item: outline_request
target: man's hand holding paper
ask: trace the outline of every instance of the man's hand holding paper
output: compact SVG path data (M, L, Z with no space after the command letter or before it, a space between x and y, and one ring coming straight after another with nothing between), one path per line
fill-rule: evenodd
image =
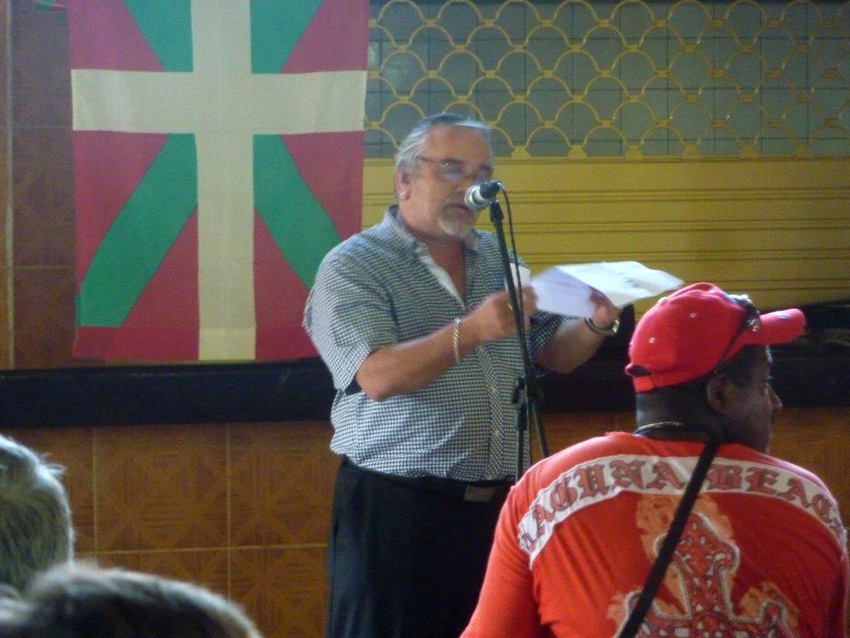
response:
M593 291L603 294L613 307L620 308L642 298L652 297L681 286L683 281L663 271L649 269L635 261L605 262L587 264L554 266L531 280L538 296L537 307L542 310L566 316L589 317L596 323L597 318L606 325L597 315L600 310L600 300Z

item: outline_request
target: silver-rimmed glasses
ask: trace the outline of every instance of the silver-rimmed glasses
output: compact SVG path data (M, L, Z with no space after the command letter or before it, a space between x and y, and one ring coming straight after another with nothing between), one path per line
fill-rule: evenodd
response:
M466 163L460 160L448 158L449 159L435 159L422 156L417 156L417 160L432 165L436 170L443 181L455 184L459 183L467 179L471 179L475 185L489 181L492 177L492 167L480 167L468 172Z

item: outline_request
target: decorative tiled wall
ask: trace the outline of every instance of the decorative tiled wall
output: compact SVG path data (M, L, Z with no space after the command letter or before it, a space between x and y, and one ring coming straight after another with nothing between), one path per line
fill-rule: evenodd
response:
M64 481L70 493L78 536L78 554L102 564L147 571L198 583L227 595L243 605L268 638L311 638L323 635L326 593L325 554L333 482L338 458L329 452L330 425L322 422L276 423L2 430L68 468ZM845 521L850 520L850 479L845 470L850 453L850 409L795 409L787 411L777 427L772 452L818 473L838 498ZM595 413L591 414L544 414L542 418L550 452L608 431L633 429L632 414Z
M5 369L11 366L10 338L11 334L9 307L10 288L8 278L12 272L10 265L6 242L7 213L11 208L11 192L8 175L11 150L11 131L9 119L9 104L8 93L10 86L9 76L10 70L6 43L10 42L9 0L0 0L0 369Z
M850 154L850 127L847 122L850 92L850 6L845 2L786 1L768 2L686 2L635 0L599 2L589 0L484 2L460 0L444 3L413 0L372 2L367 105L367 156L392 157L398 139L424 114L446 110L464 111L490 123L496 132L495 152L502 157L678 157L833 156Z
M241 603L269 637L319 636L324 620L325 591L324 560L332 487L337 461L329 451L330 429L326 423L291 423L279 424L210 424L196 425L5 430L1 431L40 451L67 468L65 479L74 510L78 557L106 565L136 569L202 584Z
M14 328L11 365L15 367L42 368L75 365L70 356L74 322L74 222L71 135L70 87L67 11L43 9L30 0L7 0L11 5L11 26L7 30L11 51L12 109L12 177L14 188L12 203L15 213L10 242L5 227L1 235L12 251L11 260L14 303L9 309Z

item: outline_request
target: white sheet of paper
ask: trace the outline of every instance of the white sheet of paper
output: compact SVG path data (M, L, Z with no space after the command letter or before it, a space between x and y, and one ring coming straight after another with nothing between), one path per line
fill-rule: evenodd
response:
M617 307L622 307L639 299L651 297L679 287L685 282L664 271L650 269L635 261L625 261L555 266L545 271L530 281L538 295L538 308L552 313L569 316L592 317L595 307L590 297L593 288L602 293Z

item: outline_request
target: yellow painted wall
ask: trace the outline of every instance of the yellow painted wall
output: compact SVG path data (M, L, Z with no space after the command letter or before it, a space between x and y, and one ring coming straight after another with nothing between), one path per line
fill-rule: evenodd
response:
M495 176L506 185L513 210L518 249L535 273L555 264L631 260L670 272L688 282L705 280L715 282L731 292L747 292L761 308L774 308L850 298L850 158L726 160L569 160L551 158L500 161ZM379 221L385 206L392 201L392 161L367 160L364 178L364 229ZM478 224L482 230L493 230L485 210Z

